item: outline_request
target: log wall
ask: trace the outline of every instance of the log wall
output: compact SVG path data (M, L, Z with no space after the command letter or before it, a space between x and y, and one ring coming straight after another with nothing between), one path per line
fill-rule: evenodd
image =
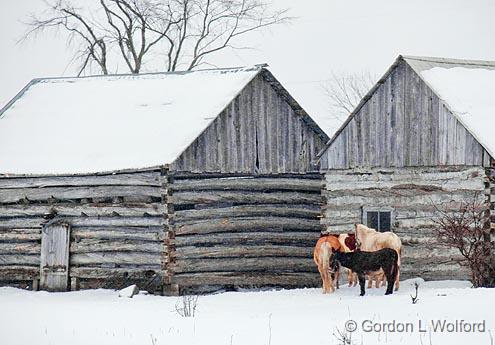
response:
M162 271L167 259L165 255L164 242L167 227L166 208L162 193L166 185L166 177L158 168L145 171L81 176L0 176L0 285L30 286L33 280L39 279L40 270L41 230L44 224L53 219L63 220L71 225L70 262L70 270L69 275L75 288L106 287L116 288L133 283L149 286L151 290L161 285Z
M331 170L326 172L326 184L324 195L326 200L322 223L328 232L334 233L353 232L354 223L362 223L362 207L381 207L392 208L392 230L401 238L403 245L401 278L415 277L419 276L430 280L453 279L469 279L468 271L457 263L462 259L457 251L443 247L436 240L434 234L434 219L438 217L437 208L451 208L453 211L461 200L470 201L476 193L482 198L486 197L488 182L484 167L413 167L396 169L388 168Z
M322 176L317 174L305 175L270 175L262 176L218 175L175 175L169 187L171 191L170 202L174 209L169 221L174 238L170 243L173 250L174 263L170 265L170 283L178 286L181 292L203 290L209 286L213 288L257 287L264 286L294 287L313 286L320 284L319 275L312 259L313 247L321 232L320 218L322 203Z

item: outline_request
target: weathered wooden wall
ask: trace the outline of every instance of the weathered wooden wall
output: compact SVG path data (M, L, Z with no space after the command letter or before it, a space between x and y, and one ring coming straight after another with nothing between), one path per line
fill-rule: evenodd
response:
M489 167L490 157L486 151L455 117L438 97L420 78L417 74L403 59L383 80L369 98L364 100L361 107L357 109L354 116L341 131L336 134L331 145L321 158L321 169L342 169L358 167L390 167L460 165L471 166L475 165Z
M362 223L362 206L371 206L392 208L392 229L402 240L404 247L402 258L401 278L420 276L426 279L468 279L468 272L457 263L461 258L457 251L440 246L434 238L434 221L438 216L437 207L441 209L445 207L455 210L461 200L470 201L476 192L484 199L488 181L483 167L413 167L396 169L387 168L331 170L326 173L326 185L324 193L326 200L322 223L329 233L353 232L354 223Z
M138 281L141 286L150 282L150 290L161 284L161 274L166 260L164 246L167 225L166 198L163 194L166 184L166 178L159 169L146 171L80 176L11 177L0 176L0 285L30 286L33 280L39 279L40 271L40 246L42 226L51 219L60 219L71 225L70 261L70 278L82 288L97 287L117 287ZM158 278L151 282L152 277Z
M314 163L317 153L321 151L328 138L312 121L303 111L296 112L298 105L293 103L289 96L283 97L283 90L276 90L276 83L260 74L249 83L246 87L234 100L171 166L171 171L238 173L257 173L261 174L284 173L300 173L310 171L319 171Z
M313 247L321 232L320 218L322 203L321 190L323 183L321 174L247 176L231 175L209 175L176 174L169 186L170 191L169 201L173 206L173 213L170 217L170 224L174 239L169 241L173 251L174 262L169 268L170 282L179 286L181 292L203 290L206 286L221 287L236 287L283 286L292 287L315 286L320 284L318 272L312 258Z

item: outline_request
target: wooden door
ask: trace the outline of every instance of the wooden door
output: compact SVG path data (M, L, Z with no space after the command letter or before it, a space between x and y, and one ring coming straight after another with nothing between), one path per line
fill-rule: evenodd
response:
M63 222L56 222L45 225L42 231L41 246L40 289L50 291L68 291L69 263L70 226L70 225Z

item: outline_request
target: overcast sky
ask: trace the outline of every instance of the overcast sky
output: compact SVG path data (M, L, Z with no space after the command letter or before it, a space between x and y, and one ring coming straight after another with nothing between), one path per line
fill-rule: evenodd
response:
M246 44L255 44L257 49L223 53L211 58L219 66L231 66L248 65L264 62L269 64L271 70L308 112L330 132L338 126L329 113L328 103L321 86L332 72L367 71L381 75L399 54L495 60L495 0L274 0L275 6L291 8L290 14L298 18L290 25L274 28L264 34L248 37ZM76 72L73 66L67 66L70 56L63 38L46 35L22 44L15 44L26 29L21 22L31 12L39 11L43 6L42 0L0 0L0 106L4 105L30 80L37 77L66 75L71 76Z

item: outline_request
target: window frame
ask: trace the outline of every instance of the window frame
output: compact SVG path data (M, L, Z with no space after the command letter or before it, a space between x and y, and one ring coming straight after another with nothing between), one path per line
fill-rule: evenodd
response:
M368 212L378 212L378 229L375 229L379 232L386 232L381 230L380 229L380 217L379 213L382 212L390 212L390 230L388 230L393 232L394 228L393 226L395 218L394 209L391 207L368 206L367 206L363 206L362 209L362 224L368 226Z

